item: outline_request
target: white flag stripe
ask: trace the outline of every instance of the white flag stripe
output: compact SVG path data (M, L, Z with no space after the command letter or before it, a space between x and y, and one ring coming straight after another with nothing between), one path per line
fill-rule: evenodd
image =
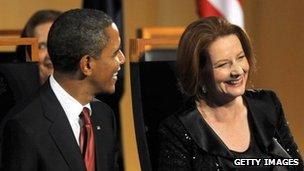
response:
M242 9L239 1L237 0L208 0L209 3L214 6L214 8L218 10L228 21L239 26L243 28L244 26L244 17Z

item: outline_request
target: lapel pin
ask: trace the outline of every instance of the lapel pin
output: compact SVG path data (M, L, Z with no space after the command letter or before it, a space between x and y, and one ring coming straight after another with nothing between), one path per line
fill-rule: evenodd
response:
M101 129L101 126L96 126L96 129L99 130Z

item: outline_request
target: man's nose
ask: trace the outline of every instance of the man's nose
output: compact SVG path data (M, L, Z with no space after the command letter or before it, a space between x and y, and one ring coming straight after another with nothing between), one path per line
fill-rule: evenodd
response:
M121 65L125 63L125 58L124 54L120 51L120 54L118 56L120 64Z

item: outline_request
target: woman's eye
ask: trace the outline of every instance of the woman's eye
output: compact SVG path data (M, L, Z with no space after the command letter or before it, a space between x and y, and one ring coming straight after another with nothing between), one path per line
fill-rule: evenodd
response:
M241 55L243 56L239 56L238 59L240 60L246 57L244 56L246 55Z
M228 63L223 63L216 65L215 68L218 68L226 66Z

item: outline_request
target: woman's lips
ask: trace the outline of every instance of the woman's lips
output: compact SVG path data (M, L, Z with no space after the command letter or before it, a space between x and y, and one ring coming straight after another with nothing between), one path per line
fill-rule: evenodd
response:
M230 86L237 86L242 85L243 81L243 77L241 77L238 79L231 80L224 82Z

